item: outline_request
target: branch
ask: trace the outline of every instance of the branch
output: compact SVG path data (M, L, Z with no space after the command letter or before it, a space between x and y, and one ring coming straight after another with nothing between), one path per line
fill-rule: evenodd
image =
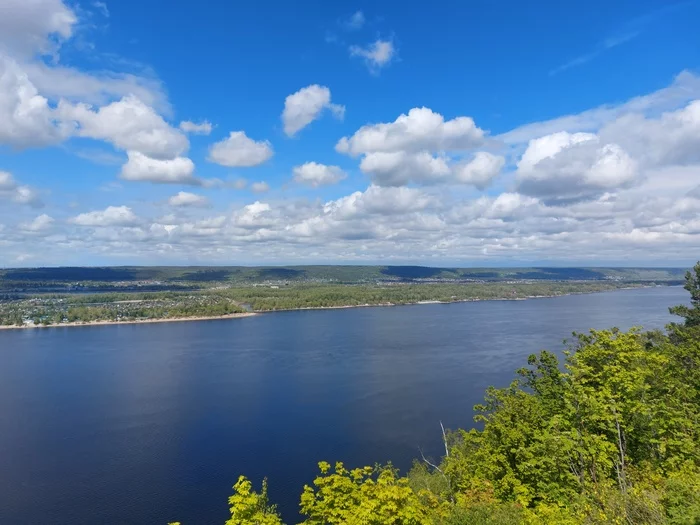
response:
M442 421L440 421L440 424L442 432L443 440L445 448L445 457L449 457L449 451L446 436L445 429L443 425Z
M429 461L424 455L421 448L419 446L419 451L421 455L423 461L434 469L439 472L444 476L446 476L445 475L441 469L436 465Z

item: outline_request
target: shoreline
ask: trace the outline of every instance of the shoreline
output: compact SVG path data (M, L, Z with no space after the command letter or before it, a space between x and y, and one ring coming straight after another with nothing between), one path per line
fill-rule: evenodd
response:
M508 297L476 298L458 299L447 301L433 300L429 300L401 303L384 303L348 305L324 306L312 306L293 308L266 310L259 310L254 312L260 314L280 312L309 311L307 310L325 310L374 307L390 307L445 304L443 305L470 302L503 301L524 301L534 299L542 299L602 293L624 290L644 289L660 287L666 287L671 285L641 285L639 286L628 286L612 288L606 290L584 291L579 291L566 293L546 295L534 295L523 297Z
M171 318L145 319L122 321L101 320L84 322L80 321L65 323L42 325L25 325L21 326L11 325L4 325L0 326L0 330L16 330L73 327L105 326L116 325L123 325L163 323L211 320L217 320L243 318L258 315L258 312L243 312L216 316L200 316Z
M72 327L104 326L134 324L142 324L180 322L230 319L250 317L262 314L281 312L287 312L317 310L326 310L360 308L448 304L471 302L500 301L523 301L534 299L554 298L578 295L605 293L615 291L648 288L665 287L658 285L625 286L604 290L572 292L552 295L537 295L511 298L507 297L457 299L449 301L430 300L402 303L383 303L369 304L304 307L236 313L219 316L202 316L137 320L121 321L112 321L108 320L100 321L77 322L43 325L27 325L23 326L9 325L0 325L0 330L14 330Z

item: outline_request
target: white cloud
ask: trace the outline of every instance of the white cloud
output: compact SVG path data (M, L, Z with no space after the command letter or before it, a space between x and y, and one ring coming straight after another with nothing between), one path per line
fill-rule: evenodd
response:
M265 162L271 158L273 154L273 150L269 141L256 141L247 137L244 131L233 131L227 138L212 145L209 150L208 160L221 165L229 167L251 167L259 165Z
M200 135L209 135L213 128L211 123L205 120L199 123L197 123L190 121L184 121L180 122L179 128L183 131L187 133L195 134Z
M29 186L18 184L10 172L0 171L0 198L8 199L16 203L30 206L36 208L40 208L44 205L36 191Z
M429 184L447 180L451 174L451 169L448 164L449 160L443 156L434 156L428 152L412 153L407 153L403 151L395 152L379 152L367 154L361 161L360 168L364 173L371 174L374 183L384 186L398 186L405 185L411 182Z
M269 191L270 187L267 183L263 181L258 181L260 182L255 182L250 185L250 188L252 192L257 193L264 193L268 191Z
M358 192L324 204L324 212L337 218L346 219L363 214L393 215L398 214L420 211L430 206L434 201L429 195L417 189L401 187L383 187L371 185L363 192Z
M647 117L638 113L631 113L623 116L609 123L601 129L600 135L603 139L617 142L637 158L650 165L686 164L700 162L700 99L691 102L683 108L673 111L666 112L658 117Z
M44 206L36 190L28 186L18 186L15 190L12 200L17 203L21 204L25 204L36 208L40 208Z
M135 226L141 221L128 206L108 206L105 210L88 212L80 214L69 221L72 223L80 226L95 227L99 227L122 226L122 227Z
M339 166L331 166L313 162L308 162L304 164L293 168L293 177L295 182L313 187L336 184L348 176Z
M130 72L104 71L96 71L84 72L77 69L58 64L48 65L40 61L22 63L22 68L31 82L42 95L52 100L65 99L74 102L81 102L94 105L103 105L118 99L130 96L134 96L148 106L152 107L165 114L170 114L171 108L161 82L146 70L146 74L138 75Z
M3 0L0 12L0 51L18 56L30 58L36 54L43 54L50 55L56 52L61 41L70 38L77 20L76 14L60 0Z
M367 66L372 74L377 74L384 67L390 63L395 56L396 52L393 42L389 40L383 40L379 39L365 47L362 47L354 45L350 47L350 55L353 57L360 57L364 59Z
M28 78L26 74L16 62L0 55L0 144L6 144L19 148L43 146L60 142L68 136L70 129L56 123L56 116L47 99L39 94L36 88Z
M54 222L55 222L53 218L46 214L43 214L38 216L30 222L22 223L20 225L20 229L29 232L37 233L38 232L43 232L52 228Z
M255 229L272 227L275 223L274 217L270 214L272 207L267 203L256 201L253 203L245 206L241 209L235 212L232 219L235 226L244 229Z
M172 159L160 159L152 158L137 151L127 151L128 161L122 168L120 178L124 180L135 181L145 181L157 183L171 183L195 185L201 185L203 181L193 176L195 167L193 162L189 158L183 157L176 157Z
M286 97L284 108L281 118L284 126L284 131L288 136L292 136L315 120L319 118L324 110L328 109L333 113L336 118L343 119L345 111L344 106L331 103L331 93L328 87L316 84L305 87Z
M424 185L439 184L469 184L481 189L486 188L499 173L505 162L505 158L485 152L477 152L471 160L456 161L443 154L434 155L425 151L417 153L399 152L383 152L371 153L364 156L360 164L361 170L372 177L374 183L381 186L402 186L412 183Z
M6 191L15 189L17 185L11 173L4 171L0 171L0 191Z
M206 197L188 192L181 191L168 199L168 205L176 207L205 207L209 205L209 201Z
M344 23L345 27L349 30L356 30L361 29L364 25L366 21L365 16L363 12L358 10Z
M563 131L571 133L583 131L597 131L606 124L625 114L634 113L646 114L673 110L694 100L700 98L700 76L694 74L687 71L683 71L675 77L673 82L670 86L646 95L635 97L624 103L616 105L605 105L582 112L578 114L568 115L545 121L526 124L495 137L508 144L517 144L526 143L530 140Z
M617 143L603 144L596 135L580 133L574 134L562 132L531 140L518 165L517 179L519 191L525 194L541 197L552 202L564 202L597 197L608 191L624 187L634 182L638 175L638 164Z
M354 156L376 152L395 152L399 151L416 152L423 150L434 151L462 151L469 150L483 144L485 132L476 126L471 117L459 117L446 121L443 116L427 108L412 108L407 114L402 114L393 122L362 126L352 137L344 137L336 144L336 151Z
M336 145L336 151L354 156L364 155L360 163L361 170L372 177L373 183L383 186L399 186L413 183L427 185L441 183L470 184L481 189L489 185L505 164L505 158L486 152L476 152L470 157L464 155L485 142L485 132L477 126L470 117L459 117L446 121L443 116L425 108L412 108L408 113L400 115L394 122L366 125L349 137L342 137Z
M50 221L72 205L57 197L46 215L31 214L7 203L41 204L36 190L0 171L0 217L5 226L0 233L0 264L10 264L19 257L32 257L32 264L78 263L91 256L180 263L198 260L204 264L240 260L250 264L337 261L452 264L456 263L497 264L506 261L525 266L544 259L560 262L679 264L690 261L700 241L700 152L699 138L700 78L683 72L669 88L619 104L525 126L491 140L467 117L448 120L426 108L417 108L393 122L370 124L338 142L337 151L356 157L372 183L365 189L324 201L274 192L265 196L269 202L238 203L232 213L222 209L187 211L184 204L195 205L201 196L185 192L172 196L166 217L140 218L126 205L94 211L77 206L70 221ZM23 59L0 61L0 142L18 147L57 143L74 135L106 141L129 154L122 173L126 179L199 185L220 189L247 186L246 180L196 179L192 161L186 157L188 139L157 104L159 86L106 74L80 92L80 79L97 75L77 72L35 73L43 68L56 72L60 65ZM223 165L250 166L269 160L273 150L267 141L255 142L241 132L221 142ZM293 169L295 181L313 186L339 179L342 169L308 162ZM487 195L456 186L493 187ZM250 190L269 191L267 183L254 183ZM129 83L144 90L127 97ZM81 151L82 145L70 145L68 151Z
M189 146L188 138L178 130L172 127L153 109L134 96L127 96L120 100L94 110L91 106L84 104L75 105L61 102L57 111L63 120L74 122L77 128L75 132L78 136L108 141L119 149L135 151L159 159L171 159L185 152Z
M453 169L455 180L462 183L471 184L480 189L486 188L501 171L505 163L505 158L486 152L477 152L472 160L456 165Z

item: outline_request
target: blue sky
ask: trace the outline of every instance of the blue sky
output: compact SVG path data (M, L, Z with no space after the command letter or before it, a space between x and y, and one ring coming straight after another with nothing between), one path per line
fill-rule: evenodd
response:
M0 265L386 263L486 265L570 264L687 265L696 259L700 236L700 107L699 1L487 2L243 2L0 0Z

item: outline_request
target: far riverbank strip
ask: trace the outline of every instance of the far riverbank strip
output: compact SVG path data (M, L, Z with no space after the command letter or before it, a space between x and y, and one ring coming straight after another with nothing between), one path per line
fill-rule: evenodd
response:
M25 329L98 326L136 324L180 322L244 318L267 313L318 310L326 310L356 308L404 306L434 304L449 304L469 302L496 301L523 301L533 299L555 298L576 295L593 294L624 290L664 286L666 285L640 285L619 287L605 290L570 292L566 293L543 295L534 295L523 297L502 297L458 299L446 301L432 300L425 300L413 302L397 303L386 302L349 305L315 306L282 309L266 310L229 314L221 316L201 316L153 319L140 319L124 321L114 321L110 320L48 324L28 325L19 326L13 325L0 325L0 330Z

